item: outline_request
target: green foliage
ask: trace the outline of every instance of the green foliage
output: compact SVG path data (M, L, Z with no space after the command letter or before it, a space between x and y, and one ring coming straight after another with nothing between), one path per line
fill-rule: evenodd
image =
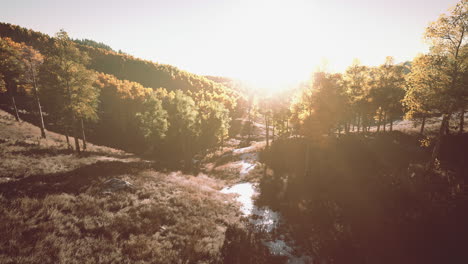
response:
M73 41L78 44L92 47L106 50L116 52L110 46L106 44L101 42L97 42L93 40L87 39L74 39Z
M229 115L229 111L223 104L216 101L202 101L198 103L200 118L200 125L201 129L200 134L200 144L204 146L210 147L215 146L219 143L222 143L223 140L227 138L230 126L231 119Z
M99 93L92 85L95 79L95 74L84 66L89 60L88 56L80 51L71 41L66 32L62 31L58 32L54 41L53 52L45 61L41 77L42 97L46 107L52 109L51 114L60 116L62 118L66 118L63 114L69 114L68 118L81 118L89 120L96 120L98 117L96 111L98 102L97 100Z
M144 104L143 108L145 109L144 112L138 113L136 115L140 125L139 126L142 131L144 136L149 142L153 143L152 146L159 144L161 140L165 137L168 129L168 122L167 120L168 116L167 111L163 108L162 104L162 100L157 97L156 93L153 92L151 95L146 98Z
M168 110L171 129L177 135L197 136L199 134L198 127L199 129L198 116L198 109L193 99L181 91L177 90L169 95L166 99L166 106Z
M403 98L405 93L404 89L405 81L404 75L405 73L405 67L401 65L395 65L392 57L387 57L385 63L376 69L371 77L374 81L371 85L370 97L374 104L374 108L379 107L385 111L390 115L400 115L402 111L402 106L401 101Z

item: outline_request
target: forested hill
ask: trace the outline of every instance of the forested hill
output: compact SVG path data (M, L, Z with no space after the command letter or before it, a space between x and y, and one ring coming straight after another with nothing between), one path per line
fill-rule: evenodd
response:
M139 83L146 87L158 88L163 87L170 91L178 90L195 92L200 90L204 90L221 94L232 96L233 92L228 88L219 83L214 82L204 77L181 70L171 65L161 64L133 57L133 56L87 45L79 44L78 46L81 51L85 51L90 57L91 61L87 67L96 71L114 75L119 79L127 80ZM7 23L0 23L0 37L8 37L17 42L22 42L37 49L43 54L47 54L53 40L49 35Z
M179 166L182 159L188 168L193 156L208 149L222 145L229 132L231 120L239 115L238 104L240 92L204 77L181 70L173 66L160 64L136 58L127 54L99 47L108 45L90 40L75 41L64 30L58 32L54 37L15 25L0 22L0 104L3 109L14 113L17 120L30 119L42 128L42 137L46 137L46 130L51 130L78 138L80 135L85 149L86 138L96 143L140 154L146 154L151 158L165 161L168 166ZM75 139L75 150L80 153L80 143Z

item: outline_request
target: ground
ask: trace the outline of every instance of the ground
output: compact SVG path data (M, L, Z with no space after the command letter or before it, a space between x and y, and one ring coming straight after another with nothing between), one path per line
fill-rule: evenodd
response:
M233 226L242 226L239 208L230 195L219 192L225 185L224 181L211 178L204 175L185 175L179 172L159 172L153 163L121 151L88 143L88 151L79 157L68 150L64 136L47 131L47 139L40 139L40 129L26 122L17 123L10 114L0 110L0 233L0 263L202 263L222 262L226 239L226 230ZM108 184L113 181L123 184L120 189Z

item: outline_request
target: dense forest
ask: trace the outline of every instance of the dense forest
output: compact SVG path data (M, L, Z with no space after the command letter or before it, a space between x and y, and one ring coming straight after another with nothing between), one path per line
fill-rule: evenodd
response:
M182 253L186 263L287 263L285 256L271 258L266 241L270 235L251 226L242 232L223 199L217 196L214 203L205 190L224 184L255 183L259 191L255 206L271 208L284 218L275 232L287 234L285 240L295 241L295 250L312 257L316 263L466 263L468 238L468 138L465 122L468 105L468 1L462 0L454 7L428 25L423 37L430 46L429 51L408 61L398 63L389 55L377 66L363 65L357 59L343 72L315 71L310 78L293 89L270 93L248 87L241 81L222 76L199 76L174 67L137 58L90 39L72 39L64 29L51 36L6 23L0 23L0 101L2 109L14 115L17 125L23 119L38 126L43 140L57 132L65 136L67 150L78 159L90 154L89 142L134 153L153 162L151 168L160 171L181 170L188 174L197 175L200 171L208 175L185 177L174 176L179 181L200 187L194 196L187 195L157 206L166 215L162 217L155 211L150 212L162 227L178 222L168 216L176 212L179 218L193 215L203 218L187 201L208 204L216 209L198 208L209 215L191 235L204 242L210 227L224 234L224 240L217 238L217 251L209 247L208 253L194 246L195 242L176 236L171 257L160 263L169 263ZM134 217L144 222L127 233L143 234L145 212L137 210ZM162 198L145 189L132 197L136 202L150 197ZM13 195L8 186L0 184L0 200ZM142 169L134 181L150 186ZM237 170L224 170L229 164ZM170 196L179 193L169 188ZM131 235L125 235L125 241L133 239ZM127 168L131 175L136 168ZM145 261L151 262L153 258L146 256ZM164 180L172 183L169 175Z

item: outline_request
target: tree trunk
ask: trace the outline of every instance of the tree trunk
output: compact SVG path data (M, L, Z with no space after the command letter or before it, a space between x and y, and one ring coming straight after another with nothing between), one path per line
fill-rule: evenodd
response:
M425 124L426 118L425 114L422 118L422 121L420 130L420 134L423 135L424 131Z
M275 139L275 127L273 122L272 131L272 138L271 142L273 142Z
M76 119L72 113L72 126L74 137L75 145L75 149L78 154L82 153L81 152L79 141L79 134L78 130L77 123Z
M386 111L384 111L383 122L383 130L385 133L386 129L386 121L387 115Z
M41 133L42 138L46 138L45 128L43 116L42 110L38 94L37 87L34 75L33 76L33 91L34 95L38 110L39 118Z
M389 122L390 120L389 124L390 122L390 129L389 130L390 132L393 131L393 118L390 116L389 120L390 118Z
M362 132L366 132L367 122L366 116L363 114L361 118L361 122Z
M83 150L86 150L87 148L86 139L84 126L84 122L82 118L81 117L80 122L81 126L82 138L81 137L83 144Z
M17 122L20 122L20 119L18 111L16 104L15 98L11 89L12 89L11 84L8 83L8 92L10 96L11 102L14 112L15 118Z
M445 131L448 124L448 120L450 119L451 113L447 114L444 114L443 117L439 131L438 138L437 136L437 141L434 147L431 158L427 166L427 171L429 171L433 169L437 158L439 156L441 144L442 144L442 139Z
M450 133L450 118L451 118L450 116L446 122L445 129L445 135L449 135Z
M380 130L380 128L382 120L382 111L383 111L381 107L379 110L379 118L377 126L377 132L381 131Z
M361 118L360 120L360 116L358 113L357 118L357 132L360 132L360 124Z
M310 140L311 140L310 138L306 138L307 142L306 144L306 148L305 163L306 161L305 168L305 173L306 177L309 176L309 171L310 155Z
M268 119L265 115L265 119L266 133L266 149L270 148L269 147L269 124Z
M460 113L459 129L459 134L462 134L464 130L464 119L465 107L463 107Z
M12 105L14 110L15 118L17 122L20 122L20 119L18 111L15 100L14 96L12 94L11 99Z
M72 147L70 143L69 136L69 131L67 126L65 129L65 135L67 144L67 148L70 149L72 149Z

